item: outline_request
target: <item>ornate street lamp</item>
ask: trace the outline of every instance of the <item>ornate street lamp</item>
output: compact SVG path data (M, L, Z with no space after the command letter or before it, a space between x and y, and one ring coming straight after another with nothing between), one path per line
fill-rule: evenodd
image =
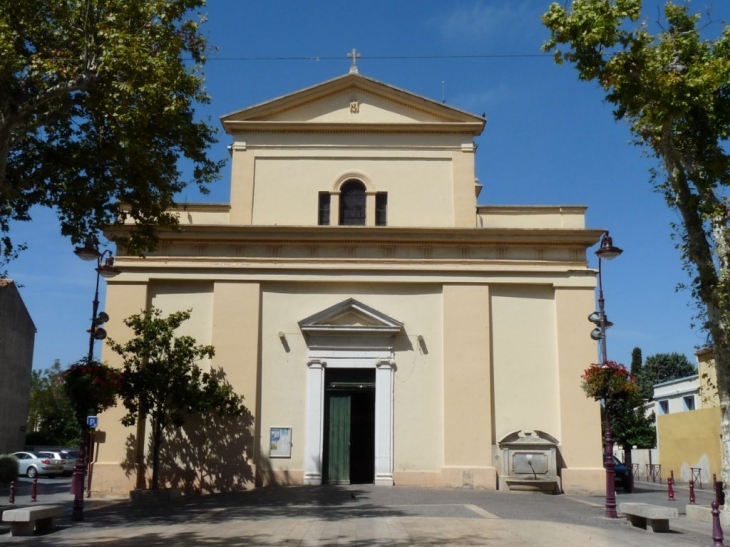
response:
M607 320L604 305L604 300L602 282L602 260L612 260L620 255L624 250L614 246L607 230L602 237L600 247L595 253L598 257L598 283L599 287L598 312L591 313L587 319L597 326L591 333L591 339L600 341L601 355L601 364L605 367L608 360L607 354L606 331L613 324ZM613 458L613 441L610 418L606 402L604 402L604 427L605 433L604 442L605 446L604 457L604 465L606 472L606 518L617 518L615 483L615 464Z
M114 260L111 250L98 251L98 239L94 235L86 239L84 246L75 248L74 253L84 261L96 261L97 265L95 269L97 273L92 312L91 326L89 330L89 346L86 364L91 365L93 361L94 341L106 338L106 331L99 326L108 321L110 317L104 312L99 312L99 285L100 277L111 278L122 272L114 266ZM82 432L78 457L73 475L74 494L73 517L75 521L83 521L83 503L84 484L86 473L86 439L87 435L86 426L82 422Z

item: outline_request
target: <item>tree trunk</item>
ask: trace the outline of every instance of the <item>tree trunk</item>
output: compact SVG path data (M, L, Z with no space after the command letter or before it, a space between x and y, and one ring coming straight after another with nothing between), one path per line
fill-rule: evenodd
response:
M145 439L146 417L142 411L140 411L137 418L137 429L135 453L135 459L137 466L137 470L136 489L144 489L146 485L146 471L147 473L145 462Z
M721 413L720 433L722 445L721 462L721 474L724 485L730 484L730 328L729 280L730 276L730 245L727 226L728 214L726 208L718 206L719 201L712 187L698 188L695 194L690 186L691 162L686 161L682 165L682 155L675 147L669 126L659 149L661 158L667 171L670 187L667 191L668 202L674 206L682 216L682 224L685 230L684 259L696 268L697 277L694 281L695 295L704 305L706 316L705 326L712 336L716 371L716 387L720 401ZM711 222L711 230L707 230L706 222ZM727 502L723 509L728 509Z
M153 491L159 489L159 475L160 453L160 445L162 441L162 433L163 429L160 420L155 420L153 425L154 429L153 434L153 464L152 487Z

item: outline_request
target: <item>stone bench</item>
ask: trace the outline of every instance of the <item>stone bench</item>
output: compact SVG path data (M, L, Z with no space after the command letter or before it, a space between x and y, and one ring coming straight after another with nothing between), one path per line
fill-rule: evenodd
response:
M632 525L647 530L647 523L653 532L670 532L669 520L675 520L679 518L678 509L642 503L635 503L620 503L619 507L619 511L627 516Z
M63 510L62 506L56 505L42 505L38 506L28 507L6 510L2 514L2 521L11 523L11 536L29 536L33 535L34 531L43 532L52 531L55 527L55 519L63 514Z

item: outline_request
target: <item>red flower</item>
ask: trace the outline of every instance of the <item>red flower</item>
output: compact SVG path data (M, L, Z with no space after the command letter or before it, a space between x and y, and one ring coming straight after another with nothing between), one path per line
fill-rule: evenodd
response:
M615 362L607 362L602 365L592 364L589 368L585 370L582 376L582 386L587 396L599 400L611 398L623 398L635 395L638 391L638 387L625 366Z

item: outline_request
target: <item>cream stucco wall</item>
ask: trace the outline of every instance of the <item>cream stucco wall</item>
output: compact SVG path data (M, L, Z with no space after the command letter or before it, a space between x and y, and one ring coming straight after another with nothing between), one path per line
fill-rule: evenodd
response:
M257 418L252 429L256 442L247 455L250 466L274 470L281 481L301 483L303 464L307 346L297 322L350 296L405 323L405 331L395 339L394 436L394 477L397 484L425 484L495 488L497 470L492 464L492 445L506 433L515 429L541 429L559 438L564 461L582 491L600 490L600 485L591 487L600 456L600 433L596 406L585 399L576 380L593 346L569 334L582 325L585 308L592 307L592 292L581 288L556 290L549 286L465 284L325 283L282 282L278 283L154 281L147 292L143 285L111 284L107 305L119 318L139 311L146 300L167 311L192 307L195 312L185 331L202 343L214 343L217 352L213 364L224 369L234 388L245 396L247 406ZM268 460L266 452L268 429L273 426L293 427L293 458ZM129 458L129 453L102 446L98 488L105 484L104 464ZM104 414L103 422L110 437L135 433L114 423L121 415L118 408ZM110 321L111 335L119 339L119 325ZM563 328L564 336L556 337L556 324Z
M444 464L442 482L450 486L496 488L496 471L492 464L493 426L492 375L490 343L490 287L486 285L454 285L444 285L443 294L444 304L443 327L444 348L443 377L444 445Z
M317 226L318 192L337 192L336 184L348 175L363 180L371 191L388 192L388 226L475 226L474 193L475 180L474 163L474 146L470 136L401 134L395 135L268 134L238 135L232 151L231 223L236 224ZM336 193L332 203L331 224L338 224Z
M230 222L230 205L226 204L182 204L177 207L177 214L178 222L182 225L228 225Z
M452 200L452 183L451 158L443 154L438 157L423 154L395 155L386 161L381 157L348 153L341 157L311 158L291 156L270 156L258 155L255 162L253 225L291 225L316 226L318 218L318 192L332 192L336 182L345 178L357 178L369 181L372 191L388 192L388 226L421 226L427 224L438 226L453 226L453 215L447 206ZM331 223L337 225L338 210L331 210Z
M257 409L259 388L258 381L260 364L259 357L259 342L261 334L260 323L260 284L249 282L215 282L213 294L212 324L212 335L211 342L215 349L214 366L224 369L227 381L233 386L237 393L244 396L244 403L253 413Z
M541 430L559 439L561 435L557 355L555 300L553 286L502 285L491 288L492 322L492 349L494 373L494 412L495 434L497 442L510 432L517 430Z
M494 433L497 442L507 434L516 430L541 430L558 439L560 452L558 465L564 491L569 493L596 494L605 490L605 475L601 462L600 414L597 403L586 398L580 386L580 375L595 358L595 346L587 335L585 318L594 308L594 292L573 288L557 288L547 285L498 285L492 287L492 345L494 384Z
M149 289L150 302L152 306L162 311L164 316L179 311L190 310L191 314L190 318L181 325L175 334L193 336L198 344L210 344L212 339L213 293L214 286L212 282L206 281L181 281L155 281L150 284Z
M141 311L150 305L162 310L164 315L177 311L192 309L191 318L182 324L176 334L193 336L198 344L214 344L216 356L199 364L208 371L211 365L224 373L225 381L229 382L236 392L244 396L244 403L253 415L256 409L257 397L259 323L258 319L259 285L254 283L214 283L210 281L157 281L149 284L111 283L107 291L107 310L113 310L112 318L107 325L110 337L122 343L131 336L131 331L122 324L122 320ZM149 422L145 429L123 427L120 421L126 410L121 404L103 413L100 420L103 441L99 446L99 455L94 467L94 490L112 493L132 489L137 479L136 464L138 447L142 449L144 459L149 459L148 444ZM242 484L253 481L255 471L254 446L250 446L245 454L250 470ZM105 348L103 359L113 365L120 366L121 361L119 356ZM219 464L231 458L226 454L220 453L215 456ZM139 445L137 437L140 433L145 435L144 441ZM255 428L251 427L249 436L253 438Z
M414 121L424 122L431 121L441 121L438 117L421 110L406 109L384 98L362 90L353 90L344 101L342 96L329 97L313 103L309 103L292 110L287 110L271 117L270 121L297 121L343 123L358 122L364 118L369 123L398 123ZM357 102L358 106L357 113L353 112L350 106L351 101Z
M600 427L595 427L600 421L599 404L585 396L580 384L580 377L596 356L596 346L586 334L586 317L594 310L595 303L593 291L570 288L555 288L557 335L558 379L560 408L559 413L560 425L559 442L563 468L561 472L563 491L567 493L599 494L605 491L605 473L602 463L602 441Z
M396 369L394 387L394 436L395 440L394 459L396 471L439 474L443 460L443 423L441 407L437 402L441 400L441 328L442 306L440 288L421 285L378 285L269 283L262 287L262 307L261 356L266 365L261 372L261 444L266 445L269 428L273 426L288 426L293 428L292 459L272 459L265 463L281 477L286 475L300 477L302 473L305 441L305 402L307 375L307 344L298 326L298 321L351 297L406 324L406 330L394 339ZM423 338L423 343L417 340L419 333ZM266 460L266 454L262 454L262 461Z
M484 205L477 208L477 226L487 228L521 228L525 229L534 228L544 229L548 228L559 229L585 229L585 212L587 208L583 206L552 206L540 205L528 206Z
M97 448L97 458L93 465L93 490L113 495L123 495L134 488L137 480L136 463L136 441L137 429L123 426L120 420L126 413L125 406L118 404L99 415L99 431L102 439ZM148 307L148 288L146 283L128 283L118 277L107 283L105 302L105 308L111 319L105 326L110 338L122 344L132 338L132 332L123 323L124 319L138 313ZM112 366L121 367L122 361L121 357L112 351L104 344L101 349L101 360Z
M453 162L452 192L453 206L453 225L457 227L472 227L476 225L476 215L474 206L475 198L475 184L476 180L475 173L474 155L476 151L476 146L472 143L464 144L462 153L454 155ZM444 203L441 206L444 211L447 204Z

